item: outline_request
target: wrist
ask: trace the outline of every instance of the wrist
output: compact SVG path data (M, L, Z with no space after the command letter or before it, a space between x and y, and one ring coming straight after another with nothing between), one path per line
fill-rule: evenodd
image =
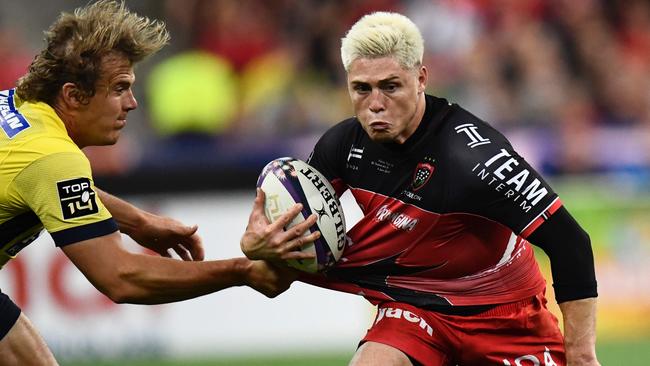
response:
M128 217L123 218L119 218L115 217L119 228L121 232L132 237L140 230L146 225L148 213L142 210L135 208Z
M241 257L243 258L234 258L234 270L233 272L235 276L235 286L241 286L250 285L252 277L253 267L253 262L247 258Z

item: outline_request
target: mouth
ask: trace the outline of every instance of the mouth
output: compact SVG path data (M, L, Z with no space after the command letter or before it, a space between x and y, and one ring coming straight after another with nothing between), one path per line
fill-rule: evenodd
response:
M369 127L374 131L385 131L389 129L391 125L390 123L382 121L374 121L369 123Z
M117 126L119 129L124 128L127 123L126 115L117 119Z

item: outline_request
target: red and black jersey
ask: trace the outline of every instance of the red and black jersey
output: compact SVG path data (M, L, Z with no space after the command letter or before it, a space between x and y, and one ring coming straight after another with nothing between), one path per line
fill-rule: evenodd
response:
M330 180L339 195L349 188L365 216L348 231L348 243L340 261L323 276L308 277L305 281L324 287L363 295L373 303L388 300L400 301L423 307L487 305L515 301L538 294L546 285L526 238L562 206L558 196L531 166L517 154L504 136L486 123L462 108L443 99L427 96L425 116L415 132L404 144L382 144L371 141L356 118L346 120L327 130L314 149L308 162Z

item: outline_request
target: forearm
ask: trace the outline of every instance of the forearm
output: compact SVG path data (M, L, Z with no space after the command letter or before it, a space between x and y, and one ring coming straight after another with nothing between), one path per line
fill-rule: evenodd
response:
M198 262L187 262L161 257L133 254L127 264L119 267L118 282L114 287L117 291L111 297L114 301L122 303L155 304L174 302L189 299L208 294L230 287L246 285L251 262L244 258Z
M595 349L596 335L596 298L588 298L578 300L568 301L558 304L563 315L565 344L567 359L570 365L597 365Z
M246 285L269 297L276 296L288 288L295 277L293 273L272 267L264 261L251 261L245 258L239 258L201 262L193 261L181 261L173 259L129 252L122 247L120 234L116 232L108 235L64 246L62 249L67 256L95 287L115 302L122 303L155 304L179 301L204 295L230 287Z
M141 225L144 220L144 216L146 212L127 202L100 189L95 187L99 196L101 201L111 214L117 223L120 231L128 235L129 235L137 228Z

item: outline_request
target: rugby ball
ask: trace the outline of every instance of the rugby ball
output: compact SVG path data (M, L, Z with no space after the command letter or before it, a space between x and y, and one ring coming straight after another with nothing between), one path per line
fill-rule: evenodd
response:
M318 214L318 219L308 232L320 231L321 236L315 241L302 247L303 252L315 253L315 259L305 260L287 260L288 265L305 272L314 273L323 271L332 266L341 257L345 244L346 225L342 208L333 188L326 178L314 168L300 160L288 157L284 157L269 162L263 169L258 178L257 184L265 193L265 214L271 223L276 220L296 203L303 203L303 210L285 229L289 228L302 222L313 213Z

